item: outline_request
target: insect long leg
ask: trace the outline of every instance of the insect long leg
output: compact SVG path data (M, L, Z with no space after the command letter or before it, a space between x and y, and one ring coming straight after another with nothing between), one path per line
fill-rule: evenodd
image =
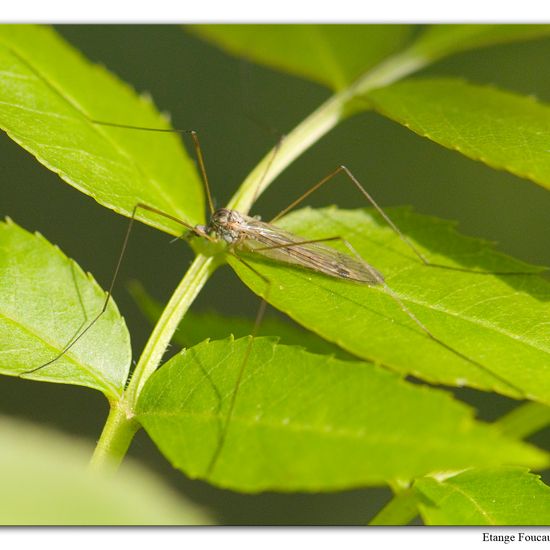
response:
M481 363L461 352L448 344L436 336L405 304L396 292L389 286L381 275L371 266L366 262L349 241L339 236L334 236L326 238L307 240L256 248L255 251L290 248L295 248L309 244L316 243L340 241L363 266L370 274L377 284L381 286L383 290L416 325L426 336L459 358L467 361L494 378L510 387L513 390L521 395L524 393L520 388L491 370Z
M117 128L163 133L168 133L187 134L191 135L200 171L207 197L210 213L211 215L215 209L208 178L201 146L200 143L197 132L193 130L188 130L173 128L154 128L111 122L95 120L92 119L91 122L95 124ZM162 214L162 213L157 211L157 213Z
M225 443L229 427L233 414L240 386L242 381L246 366L252 350L254 340L258 332L260 325L265 313L271 282L247 262L232 250L231 255L248 268L266 283L266 288L257 312L252 332L235 384L231 394L228 410L221 430L221 434L205 474L207 478L211 476Z
M345 165L341 165L334 170L310 188L284 209L275 216L269 223L274 223L301 203L309 196L340 173L345 174L363 196L375 209L387 224L410 249L421 262L427 266L463 272L496 275L506 275L533 274L529 272L518 272L508 271L502 272L471 269L435 263L429 260L397 226L393 221L379 205L349 169Z
M78 330L61 351L57 355L47 362L32 369L21 372L17 375L20 377L34 373L54 363L62 357L87 333L106 311L110 299L119 273L129 240L138 209L143 209L165 217L182 225L193 232L193 226L176 217L162 211L154 207L139 202L133 209L123 241L115 269L102 306L100 310L82 330Z
M279 213L269 222L273 223L279 219L297 206L313 193L340 173L344 173L362 194L377 211L392 229L411 249L418 258L425 264L430 264L429 260L419 251L416 247L399 229L391 219L376 202L347 167L342 164L314 185Z

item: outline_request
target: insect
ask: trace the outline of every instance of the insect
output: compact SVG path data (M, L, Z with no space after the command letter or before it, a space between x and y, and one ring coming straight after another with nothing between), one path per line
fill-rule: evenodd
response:
M268 257L293 264L322 273L329 276L372 285L380 284L383 280L382 275L367 263L358 260L322 244L328 239L316 240L306 240L273 225L261 221L256 217L251 217L226 208L220 208L213 213L208 226L196 226L193 231L204 237L214 233L217 238L226 242L231 246L244 248L249 251L263 254Z

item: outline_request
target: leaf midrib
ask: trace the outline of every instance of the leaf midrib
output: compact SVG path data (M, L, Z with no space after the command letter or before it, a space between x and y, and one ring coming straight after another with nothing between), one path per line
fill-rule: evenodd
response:
M383 444L410 449L418 450L418 434L391 435L386 432L377 432L376 437L369 437L372 433L364 429L353 430L340 428L336 429L332 426L319 426L294 422L285 424L281 421L277 422L261 420L254 420L233 414L231 418L231 424L238 423L244 428L248 429L256 427L272 429L286 433L290 431L309 434L320 435L326 438L337 439L349 439L360 440L372 446ZM149 418L155 420L159 418L188 419L215 422L226 420L226 415L204 412L161 411L143 412L137 411L138 419ZM426 434L422 434L422 447L430 446L432 450L453 450L458 446L451 444L454 440L452 437L446 440L441 438L427 438ZM479 450L479 440L470 442L460 442L459 449L474 449ZM485 454L494 455L494 447L490 447ZM485 443L488 435L493 434L481 434ZM506 441L502 441L506 445L510 444ZM472 435L479 435L474 431ZM460 432L464 432L463 426Z
M336 61L335 53L323 32L317 25L309 25L311 26L304 27L310 40L309 41L314 47L324 60L326 66L330 67L332 78L331 77L332 84L337 90L345 87L346 82L345 77L340 64Z
M455 492L463 497L472 504L474 508L478 510L481 515L486 518L490 525L498 525L498 523L482 506L476 499L467 492L461 489L457 486L451 483L445 483L445 485L449 490L450 493ZM443 502L451 497L451 494L447 494L441 502Z
M100 377L93 367L86 364L80 361L73 354L69 349L63 356L66 357L78 368L83 369L90 377L98 382L98 385L108 390L111 390L111 395L120 396L120 390L112 385L107 379ZM4 313L0 311L0 318L4 319L9 324L10 322L17 327L23 332L43 343L47 347L51 349L55 353L59 353L64 350L47 340L43 335L17 320L8 316Z
M449 316L473 325L474 329L481 328L488 330L527 346L541 353L550 354L550 350L539 346L539 342L534 342L529 339L522 339L517 335L510 333L503 328L493 324L484 323L482 319L475 318L467 316L461 316L461 314L435 305L431 303L421 301L416 297L401 294L390 287L404 303L411 304L439 314ZM293 270L293 275L303 280L306 285L312 285L324 293L329 293L358 307L364 308L364 304L346 295L344 295L334 289L328 288L320 284L316 281L314 282L304 275L298 275L298 268ZM380 292L389 297L382 288L374 287L369 287L374 291ZM401 325L404 327L417 330L419 334L425 334L417 327ZM294 316L293 312L286 311L289 315ZM280 308L287 310L287 305ZM376 312L378 315L382 312ZM404 317L407 314L403 313Z

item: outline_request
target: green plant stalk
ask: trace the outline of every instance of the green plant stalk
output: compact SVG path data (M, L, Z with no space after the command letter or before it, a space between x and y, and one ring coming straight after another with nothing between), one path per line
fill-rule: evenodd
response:
M202 254L198 254L175 291L160 317L146 345L132 376L131 381L125 393L125 397L132 410L135 406L138 398L145 383L157 368L179 324L193 302L219 264L216 256L206 256Z
M518 406L510 412L499 419L493 424L508 436L516 438L525 438L537 432L550 424L550 407L536 402L528 402Z
M140 425L132 418L133 414L128 408L124 396L118 401L110 404L110 411L107 420L93 454L90 463L91 470L110 471L116 469L126 454L130 444Z
M386 85L422 67L428 61L409 50L390 58L362 76L356 82L330 98L300 124L276 147L267 154L247 177L226 207L247 213L257 198L287 166L352 112L351 105L355 98L372 89ZM121 462L137 429L133 417L133 412L143 386L159 365L177 327L192 303L220 262L215 257L198 254L196 258L175 291L152 332L133 374L129 385L120 401L112 408L92 459L92 465L98 469L107 464L114 468Z
M111 409L106 423L91 459L91 467L95 469L114 469L120 464L126 453L133 437L139 427L134 418L134 412L138 397L144 384L158 366L175 330L197 295L217 266L216 257L198 254L194 261L175 291L163 312L151 334L133 374L129 385L119 401L111 403Z
M408 488L407 490L396 493L393 497L376 515L369 523L369 525L388 526L407 525L418 515L417 500L418 502L416 491L412 488Z

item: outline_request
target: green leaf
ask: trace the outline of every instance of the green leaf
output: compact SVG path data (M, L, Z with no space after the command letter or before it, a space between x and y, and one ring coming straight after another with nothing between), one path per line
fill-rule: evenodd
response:
M105 301L105 293L90 275L83 272L80 267L39 234L31 234L8 220L0 225L0 373L15 376L37 367L55 358L67 345L101 310ZM50 365L24 377L43 381L81 385L101 390L108 398L117 398L123 391L130 367L131 353L129 334L115 304L111 298L106 311L86 334L60 358Z
M254 321L243 317L228 317L214 311L198 312L188 311L173 337L173 341L183 348L191 347L207 339L216 340L225 338L231 335L237 338L252 334L254 327ZM282 343L301 346L312 352L319 353L331 353L341 358L350 358L350 356L340 348L320 338L313 333L304 330L296 324L268 315L262 319L256 336L277 336ZM132 295L143 313L153 325L158 321L163 309L162 305L149 295L139 282L133 281L129 288Z
M368 210L345 211L333 207L318 210L306 209L293 213L277 224L301 237L311 239L339 236L350 242L356 252L384 275L387 284L401 301L435 337L455 350L450 350L431 338L406 313L382 285L373 287L331 277L248 254L245 259L268 280L268 284L240 262L229 256L229 262L243 281L257 294L267 295L268 302L302 325L357 356L379 362L388 367L430 382L459 386L465 385L514 397L526 397L546 403L550 403L550 284L533 273L541 270L493 251L487 243L458 235L451 223L415 214L406 209L388 209L387 213L432 263L481 272L473 273L424 265L396 233ZM486 272L534 272L529 275L491 275ZM347 248L336 243L334 247L351 256Z
M422 136L473 159L495 168L505 170L518 176L529 179L550 189L550 156L547 136L550 131L550 107L532 98L506 92L491 87L469 84L457 79L419 79L409 80L370 92L368 98L376 110Z
M320 83L334 89L344 88L364 72L401 47L410 36L411 27L407 25L198 25L186 27L192 32L231 53Z
M380 484L396 477L410 478L434 470L463 468L468 466L511 463L544 465L547 461L545 453L526 444L504 438L493 428L474 421L470 410L443 392L407 383L394 374L367 363L341 361L331 357L311 354L299 348L278 345L266 338L204 342L175 356L147 381L137 406L137 418L167 458L190 477L205 479L219 486L249 492L268 490L297 491L323 491ZM243 367L241 382L228 428L223 430L239 376Z
M176 135L117 128L94 124L92 120L154 128L168 128L167 122L155 109L149 97L141 96L102 67L91 63L64 41L51 28L20 25L0 25L0 126L18 143L69 184L116 212L129 216L138 202L143 202L191 223L197 223L203 216L202 186L193 166ZM137 217L151 225L176 235L181 234L182 226L141 210Z
M545 37L550 34L550 25L487 24L445 25L430 25L420 36L409 50L431 61L467 50L511 42L529 40Z
M235 55L315 81L334 89L341 89L366 73L386 58L392 67L391 72L400 77L416 71L444 57L467 50L510 42L536 39L550 34L550 25L438 25L428 26L410 47L404 48L412 32L413 26L397 25L198 25L186 27L189 31ZM386 71L385 63L380 63L381 72Z
M543 525L547 526L550 522L550 488L543 483L538 476L529 473L523 468L500 467L470 470L446 479L424 478L416 481L415 487L424 498L419 499L421 514L425 523L429 525Z
M2 491L0 502L0 525L192 525L209 523L209 519L204 512L183 500L155 476L135 463L125 463L116 475L101 475L90 470L87 464L92 451L91 447L77 439L19 422L0 419L0 484Z

